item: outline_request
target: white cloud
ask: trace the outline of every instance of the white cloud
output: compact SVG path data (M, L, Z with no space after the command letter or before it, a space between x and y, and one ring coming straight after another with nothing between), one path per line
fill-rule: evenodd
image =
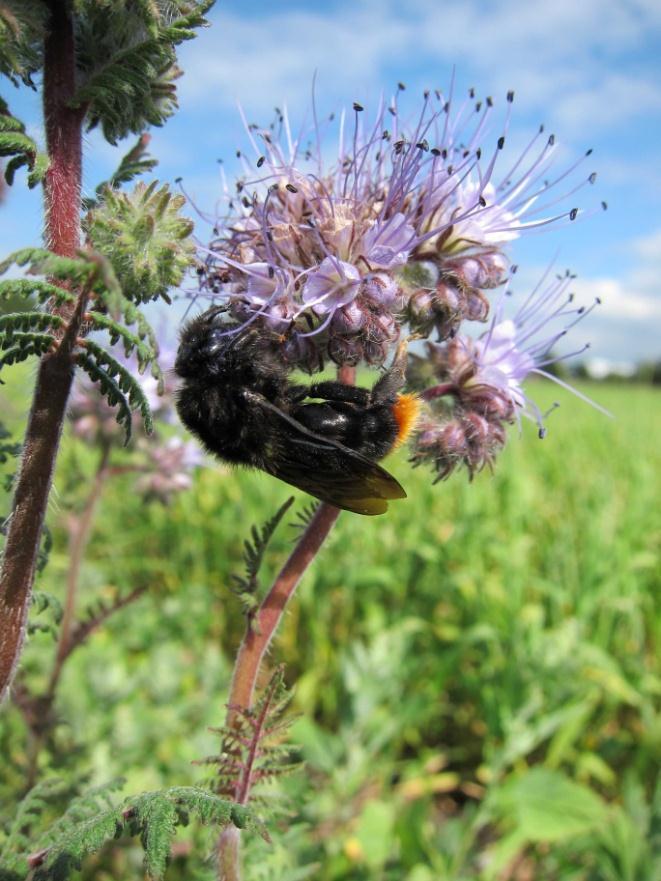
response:
M403 3L363 0L352 5L311 7L313 11L288 9L284 3L271 13L247 17L219 9L215 26L183 51L183 66L188 72L182 83L182 98L206 102L211 110L239 99L253 112L264 112L283 99L307 106L313 71L319 70L320 95L349 99L375 92L396 67L428 66L423 86L444 85L451 64L456 62L460 71L479 74L482 84L499 93L515 87L521 110L546 108L549 123L562 126L565 134L584 133L588 128L617 126L639 114L659 111L661 102L653 71L646 71L642 59L634 72L621 73L620 53L638 49L661 31L661 4L637 0L555 0L552 4L539 0L523 4L518 0L503 0L488 4L475 0L449 6L433 0L409 0Z
M644 322L657 320L661 322L661 291L650 287L647 279L639 271L632 274L631 280L628 284L620 279L604 277L603 278L577 279L575 286L579 300L586 303L599 297L601 303L599 311L601 316L629 322Z

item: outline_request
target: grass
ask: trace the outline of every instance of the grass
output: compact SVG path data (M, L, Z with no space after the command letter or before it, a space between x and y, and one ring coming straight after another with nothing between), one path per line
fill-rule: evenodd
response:
M562 392L562 408L550 417L548 438L540 442L529 424L512 437L493 474L483 473L470 484L463 473L432 487L427 471L411 471L402 453L387 464L410 494L381 518L342 515L329 542L305 578L278 638L271 662L285 661L288 681L296 685L294 738L306 762L306 771L283 784L294 814L281 823L282 838L269 850L256 843L251 878L390 879L422 881L510 878L650 881L661 868L652 833L661 819L655 787L661 753L659 571L661 469L659 392L639 386L594 386L587 390L615 415L610 420ZM264 522L290 493L287 487L263 475L212 467L199 473L195 488L166 508L133 498L130 477L119 478L104 498L82 576L88 600L145 584L150 594L115 618L69 661L57 707L65 720L43 760L43 773L76 767L97 782L122 773L129 791L191 782L202 777L188 763L213 751L218 741L206 729L221 722L233 655L244 628L241 613L227 586L251 524ZM61 456L51 517L56 544L40 587L58 594L66 571L67 547L62 525L70 499L80 499L93 462L88 450L68 442ZM44 679L52 646L45 634L33 638L23 667L28 680ZM296 532L282 527L269 550L264 581L277 570ZM172 877L199 877L193 856L172 866ZM13 722L10 766L21 769L20 728ZM543 409L556 397L555 389L541 383L533 392Z

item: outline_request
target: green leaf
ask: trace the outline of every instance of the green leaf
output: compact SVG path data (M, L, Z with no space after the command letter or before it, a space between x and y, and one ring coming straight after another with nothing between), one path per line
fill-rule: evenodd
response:
M119 362L108 352L96 343L88 339L83 344L89 355L106 376L116 379L116 384L124 395L128 398L128 403L132 408L140 411L146 432L151 435L153 426L149 404L139 383L132 375L127 368Z
M96 187L96 199L83 199L83 206L85 210L90 210L96 207L103 199L105 189L116 189L138 176L149 172L158 164L158 160L152 157L147 157L147 148L151 139L150 135L143 133L133 147L125 154L116 170L108 180L103 182Z
M47 5L39 0L4 0L0 5L0 73L6 75L15 86L20 83L35 88L31 76L41 68L45 24L48 12ZM6 112L6 104L0 100L0 112Z
M84 353L79 353L77 357L77 364L88 374L92 381L99 384L101 393L105 396L111 406L116 406L118 410L116 419L118 423L124 427L125 433L125 444L129 443L132 432L132 410L120 387L111 374L107 372L91 357Z
M34 159L31 170L28 175L27 179L29 188L32 189L42 182L48 170L50 163L49 157L46 153L38 152L34 155Z
M18 363L32 356L40 356L46 353L56 341L50 334L40 333L17 333L12 334L11 338L5 337L0 339L0 350L4 350L4 354L0 359L0 370L3 366Z
M148 125L161 125L177 109L177 98L174 83L180 72L176 65L175 47L184 40L194 37L194 29L206 25L204 14L212 4L209 0L188 5L189 13L170 19L182 7L178 4L127 4L122 11L122 27L108 30L106 9L96 10L94 4L88 4L85 17L79 30L79 65L81 69L81 85L71 105L85 108L88 129L100 125L107 140L112 144L131 133L139 134Z
M135 808L136 818L143 828L141 840L145 853L145 868L150 877L157 879L162 877L165 871L170 853L171 843L176 831L178 815L175 805L165 794L155 793L150 799L140 799Z
M20 279L9 279L0 281L0 299L10 299L16 297L28 299L34 296L42 304L52 299L56 305L75 302L77 298L71 292L45 281L34 279L22 278Z
M95 330L108 330L111 344L114 345L121 340L124 345L125 354L128 358L134 351L136 353L141 374L157 354L156 350L148 343L143 342L140 336L131 332L130 330L107 315L91 310L87 315Z
M28 331L31 329L46 331L51 328L59 328L64 326L65 322L60 316L43 312L31 311L11 313L0 316L0 340L4 337L10 342L13 338L16 331ZM0 347L4 347L1 342Z
M496 790L490 803L500 817L509 825L513 825L517 835L530 842L550 842L570 839L596 828L607 821L607 806L598 795L588 788L572 781L559 771L539 767L506 782L500 790Z
M356 831L356 838L359 843L364 860L372 870L377 870L382 867L388 858L393 848L393 830L396 812L396 807L392 802L380 801L369 801L361 813Z
M28 272L32 274L49 276L74 281L79 283L88 281L90 277L99 273L99 262L82 258L63 257L43 248L30 247L21 249L11 254L0 263L0 275L5 272L13 265L22 266L29 266Z

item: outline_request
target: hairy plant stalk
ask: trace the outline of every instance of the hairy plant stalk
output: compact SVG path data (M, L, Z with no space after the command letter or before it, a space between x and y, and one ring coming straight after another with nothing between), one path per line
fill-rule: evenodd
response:
M236 658L228 702L226 725L229 729L236 725L242 712L250 709L253 704L255 690L262 662L284 613L303 575L315 558L339 516L340 510L323 502L318 508L274 582L255 615L251 617ZM240 860L240 830L233 827L226 827L219 837L217 850L219 881L240 881L241 875ZM352 384L355 380L355 368L345 366L338 369L338 379L346 384ZM248 787L240 794L243 805L248 802L250 793Z
M247 630L237 655L229 697L226 724L232 728L240 711L250 709L253 703L255 689L262 661L269 647L281 618L303 575L315 558L340 513L339 509L322 502L273 584L254 617L251 627Z
M68 324L56 349L44 355L39 365L32 407L30 411L5 548L0 586L0 700L5 696L13 678L25 637L27 616L43 524L69 395L73 379L72 353L78 338L87 297L83 290L76 303L59 311ZM79 223L81 189L83 109L71 110L67 105L75 92L75 49L73 25L69 5L59 0L52 0L50 21L45 41L44 70L44 112L47 148L50 164L44 183L46 214L46 239L48 247L58 255L74 257L80 245Z

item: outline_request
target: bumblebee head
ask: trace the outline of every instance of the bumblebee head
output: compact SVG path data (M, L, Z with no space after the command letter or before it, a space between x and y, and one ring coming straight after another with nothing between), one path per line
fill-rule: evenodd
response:
M221 372L225 354L231 344L233 336L228 330L228 326L218 309L212 309L188 322L182 329L175 365L175 372L183 379L200 377Z

